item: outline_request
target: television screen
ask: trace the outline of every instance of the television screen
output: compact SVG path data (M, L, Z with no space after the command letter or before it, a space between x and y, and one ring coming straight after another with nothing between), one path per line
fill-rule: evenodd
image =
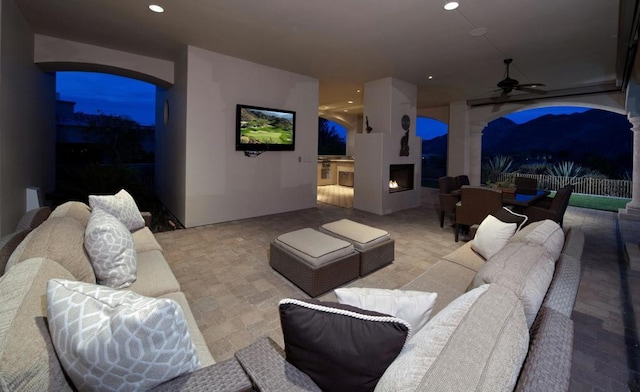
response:
M295 112L286 110L258 107L238 104L236 116L236 151L291 151L295 149Z

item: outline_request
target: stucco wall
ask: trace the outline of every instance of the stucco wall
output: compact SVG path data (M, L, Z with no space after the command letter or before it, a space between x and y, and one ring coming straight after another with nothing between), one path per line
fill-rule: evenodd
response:
M188 227L315 207L316 203L317 163L318 81L313 78L257 64L194 47L189 47L187 57L186 124L186 149L185 214L183 223ZM296 111L296 151L268 151L256 157L247 157L242 151L235 151L236 104L244 104Z
M2 0L1 4L0 27L0 199L0 235L11 232L26 209L26 187L31 186L39 187L43 192L51 191L54 183L55 93L55 77L40 71L33 63L33 32L13 1Z

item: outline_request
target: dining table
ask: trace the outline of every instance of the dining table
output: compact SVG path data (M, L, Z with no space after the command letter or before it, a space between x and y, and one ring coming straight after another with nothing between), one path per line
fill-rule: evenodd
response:
M550 191L546 190L535 190L535 192L518 193L518 191L514 192L503 192L502 200L504 205L508 205L516 207L523 209L531 205L537 201L544 198L550 194Z

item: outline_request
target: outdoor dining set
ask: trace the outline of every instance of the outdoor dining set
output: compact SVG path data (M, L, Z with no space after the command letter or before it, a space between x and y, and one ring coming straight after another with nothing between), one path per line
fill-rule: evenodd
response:
M553 196L551 190L539 189L538 179L521 176L515 176L515 187L507 188L501 188L486 186L471 186L467 175L461 175L456 177L446 176L439 178L440 226L444 227L444 219L447 214L453 217L455 232L455 239L457 243L461 231L471 230L478 225L489 215L494 214L504 208L514 213L526 216L526 223L549 219L558 223L562 226L563 217L568 205L573 186L569 184L557 190Z

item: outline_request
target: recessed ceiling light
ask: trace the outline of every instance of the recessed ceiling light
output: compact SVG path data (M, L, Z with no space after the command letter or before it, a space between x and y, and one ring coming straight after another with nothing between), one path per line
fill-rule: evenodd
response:
M164 8L158 5L152 4L150 6L149 4L149 9L154 12L159 13L160 13L164 12Z
M429 80L432 80L433 78L432 74L431 76L430 74L428 77Z
M349 104L353 104L355 102L351 100L348 101Z
M345 108L344 112L348 112L347 108L346 110Z
M444 9L448 11L454 10L458 8L459 7L459 3L456 1L446 1L444 5Z
M359 93L362 91L358 89L356 92Z

